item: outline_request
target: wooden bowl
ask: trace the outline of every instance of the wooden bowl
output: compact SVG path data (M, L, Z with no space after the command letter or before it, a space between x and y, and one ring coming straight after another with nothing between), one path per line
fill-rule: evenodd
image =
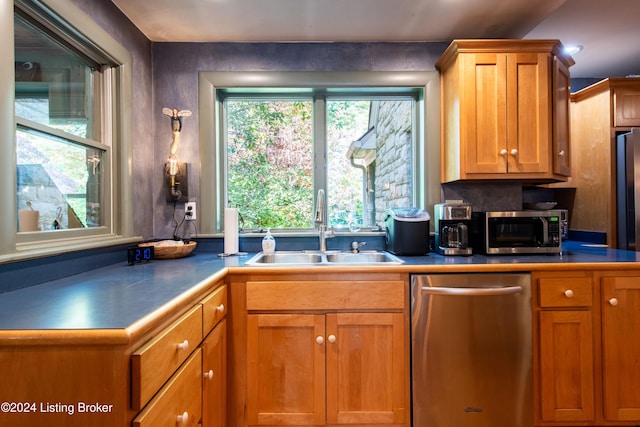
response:
M192 253L196 246L198 242L192 241L183 245L162 245L161 242L153 242L141 243L137 246L143 247L154 246L154 259L173 259L185 257Z

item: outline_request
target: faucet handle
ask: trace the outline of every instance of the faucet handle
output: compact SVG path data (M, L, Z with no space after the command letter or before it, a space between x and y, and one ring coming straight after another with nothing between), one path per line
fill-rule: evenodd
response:
M356 253L359 252L360 247L365 246L366 244L366 242L359 242L353 241L351 244L351 248L352 252Z

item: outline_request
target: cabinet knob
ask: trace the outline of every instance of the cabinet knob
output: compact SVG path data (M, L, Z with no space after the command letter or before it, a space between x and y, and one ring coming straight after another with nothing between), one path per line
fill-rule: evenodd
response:
M210 370L204 374L204 377L209 380L212 380L214 375L214 374L213 370Z
M183 342L178 344L177 346L178 350L187 350L189 347L189 342L188 340L184 340Z
M558 156L563 156L565 155L565 151L563 150L562 150L558 152Z
M570 289L566 290L564 292L565 297L570 298L572 298L574 295L574 291Z
M505 156L509 153L508 152L506 149L503 149L500 151L500 155L504 157Z
M611 306L617 306L619 301L618 300L618 299L614 297L614 298L609 299L608 301Z
M226 309L225 308L224 304L220 304L220 305L216 307L216 311L221 312L222 312Z
M324 338L322 336L318 336L316 339L316 342L319 344L323 344L324 342Z
M336 340L336 336L332 334L328 336L328 341L331 343L335 343L337 339Z
M512 149L510 153L511 155L515 157L518 154L518 150L516 149Z
M178 415L176 420L178 424L182 424L185 425L189 422L188 421L189 416L187 411L186 411L182 413L184 414Z

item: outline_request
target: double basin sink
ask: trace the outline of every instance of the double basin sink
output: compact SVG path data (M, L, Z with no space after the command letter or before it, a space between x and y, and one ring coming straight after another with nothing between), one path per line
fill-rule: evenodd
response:
M279 251L272 254L259 253L244 264L250 266L281 266L286 265L290 266L323 265L356 265L401 264L404 262L388 252L376 251L348 252L331 252Z

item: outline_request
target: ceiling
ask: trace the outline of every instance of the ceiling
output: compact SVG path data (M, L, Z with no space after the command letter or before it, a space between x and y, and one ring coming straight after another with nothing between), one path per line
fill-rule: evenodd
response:
M495 38L560 39L565 46L576 44L584 46L583 51L574 55L575 65L570 69L572 77L587 78L618 77L640 74L640 1L634 0L326 0L112 0L151 41L162 42L362 42L447 41L457 38Z

